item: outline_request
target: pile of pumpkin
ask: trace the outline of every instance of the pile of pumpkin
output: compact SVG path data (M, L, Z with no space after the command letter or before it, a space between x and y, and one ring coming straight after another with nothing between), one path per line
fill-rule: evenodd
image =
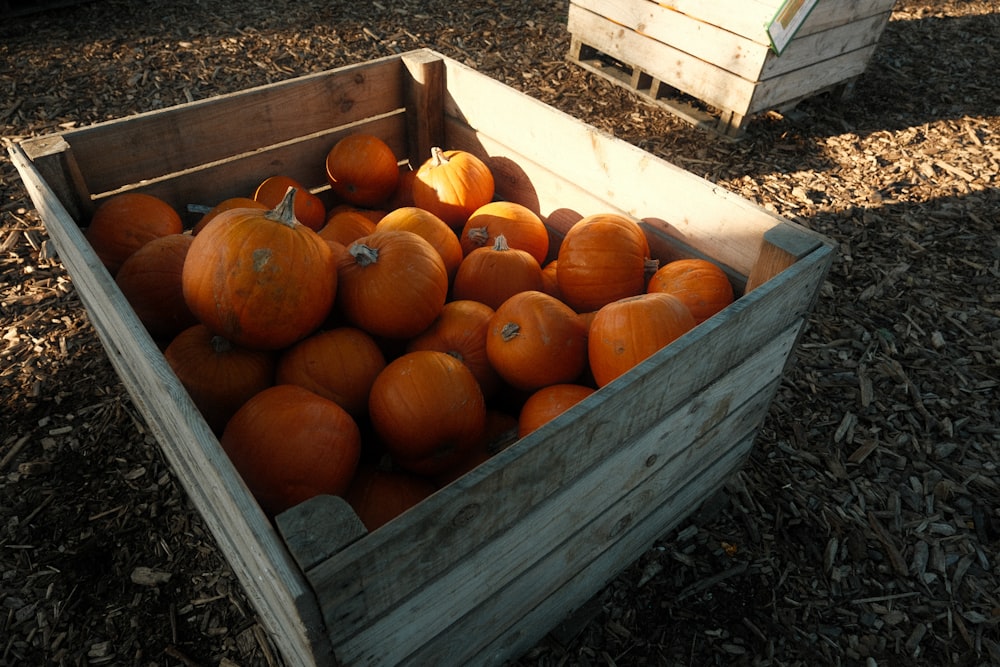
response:
M327 211L323 199L286 176L268 176L254 193L220 202L186 232L178 212L163 200L148 194L126 193L110 197L97 209L84 233L186 389L263 509L272 516L316 494L344 495L370 531L596 391L734 300L726 274L710 261L689 258L657 266L639 223L614 213L593 215L576 222L550 255L550 234L541 217L521 204L494 200L494 179L487 165L470 152L438 149L417 170L402 167L391 149L376 136L355 133L337 142L326 157L326 178L338 203Z

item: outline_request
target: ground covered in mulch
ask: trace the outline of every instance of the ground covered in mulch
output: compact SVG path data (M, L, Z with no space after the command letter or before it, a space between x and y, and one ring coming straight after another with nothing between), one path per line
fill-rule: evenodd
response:
M756 118L740 143L719 140L567 62L566 2L432 0L364 3L96 1L0 21L0 128L8 138L46 134L427 45L834 239L839 252L813 316L748 463L727 490L623 572L571 621L524 656L518 665L792 665L1000 665L1000 398L1000 245L1000 90L995 82L1000 53L1000 1L900 0L868 70L848 101L823 96L800 104L793 113ZM281 665L246 598L110 367L77 296L7 156L0 158L0 416L0 665Z

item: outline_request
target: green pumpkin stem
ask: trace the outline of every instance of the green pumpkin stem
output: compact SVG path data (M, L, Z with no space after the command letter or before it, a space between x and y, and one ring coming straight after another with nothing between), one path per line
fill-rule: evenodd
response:
M291 185L286 192L283 198L275 208L265 213L265 217L273 221L278 222L292 228L302 224L297 219L294 212L295 197L297 189Z

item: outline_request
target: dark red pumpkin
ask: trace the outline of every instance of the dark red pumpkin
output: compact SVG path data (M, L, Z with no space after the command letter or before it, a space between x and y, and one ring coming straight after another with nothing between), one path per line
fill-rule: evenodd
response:
M427 479L404 471L382 469L369 464L362 463L359 467L345 497L368 531L374 531L425 499L437 490L436 485Z
M155 339L167 342L181 331L197 323L197 320L184 299L181 278L184 262L193 239L189 234L172 234L151 240L126 259L115 276L115 280L125 297L151 336Z

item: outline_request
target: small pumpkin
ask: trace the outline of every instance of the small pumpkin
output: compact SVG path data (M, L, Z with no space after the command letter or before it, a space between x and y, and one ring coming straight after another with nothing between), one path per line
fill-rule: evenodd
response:
M399 181L399 170L398 161L392 149L382 140L374 135L363 133L355 133L343 137L331 148L326 157L326 175L332 191L344 201L358 206L375 207L386 201L396 191Z
M177 334L165 349L164 356L207 423L216 435L220 435L229 419L251 397L274 384L276 360L273 353L240 347L213 333L203 324L196 324Z
M444 352L423 350L406 353L389 363L376 379L370 392L369 411L371 422L393 460L403 468L419 474L430 475L446 470L464 457L484 431L486 411L484 399L477 380L465 364Z
M615 300L644 293L647 281L647 270L651 274L656 265L650 258L650 251L646 237L638 223L621 215L603 213L584 217L569 229L560 245L557 258L557 279L559 291L566 303L579 312L595 310Z
M184 299L181 281L183 265L193 239L189 234L172 234L154 239L145 244L123 262L115 277L116 283L142 323L154 339L168 341L181 331L197 323L197 320Z
M725 272L713 262L698 258L673 260L659 268L650 280L647 288L647 292L664 292L676 296L688 307L696 322L700 324L730 304L734 301L734 290Z
M439 147L432 147L431 156L417 169L412 186L414 205L434 213L454 229L460 230L474 211L492 200L495 186L494 178L488 166L474 154L461 150L443 150Z
M561 300L562 300L558 285L557 274L558 264L557 260L552 260L542 267L542 291Z
M276 384L296 384L337 403L358 421L367 416L368 393L375 378L386 365L385 357L375 340L367 333L352 327L340 327L312 334L283 352L279 358L276 373Z
M235 208L252 208L262 210L267 210L271 207L257 200L247 197L233 197L221 201L202 216L192 229L192 234L197 234L213 219L221 212Z
M442 311L448 292L448 278L444 263L439 253L424 238L410 231L393 230L377 231L361 238L348 247L349 256L338 266L338 308L351 323L374 335L397 339L411 338L426 329Z
M337 242L347 247L357 239L375 232L375 222L368 216L357 210L342 209L330 215L326 223L317 233L326 240Z
M379 528L433 494L438 489L432 482L422 477L404 471L383 469L370 464L362 463L359 467L351 484L344 497L351 506L369 532Z
M550 421L595 392L594 388L583 385L570 383L562 383L541 388L530 395L523 405L518 418L518 437L523 438L546 423Z
M272 210L235 209L221 213L194 238L182 271L182 286L185 299L192 312L214 332L242 346L263 349L278 349L290 345L316 330L329 313L336 293L337 273L334 254L327 242L293 216L296 188L291 188L278 206Z
M123 262L133 253L153 239L172 234L183 233L183 223L177 211L163 199L144 193L130 192L115 195L102 202L95 211L84 234L97 256L113 277Z
M334 402L296 385L275 385L253 396L230 419L220 439L221 445L253 495L267 514L274 516L310 498L320 494L343 495L348 489L360 462L361 440L359 428L350 415Z
M567 305L555 298L540 291L525 291L512 296L499 307L491 320L487 336L487 354L493 367L506 382L520 390L533 391L552 384L574 382L585 369L587 357L586 332L576 313Z
M489 324L494 314L494 309L480 302L469 300L454 300L446 303L440 314L428 329L409 341L406 351L433 350L447 353L466 364L476 378L484 395L487 399L493 396L500 386L500 379L490 363L486 351L486 341Z
M289 187L297 190L294 203L294 211L296 219L302 224L315 231L323 227L326 221L326 208L322 200L293 178L282 175L276 175L267 178L259 184L253 195L254 200L264 205L265 209L272 209L278 206L287 193Z
M588 357L592 374L598 387L603 387L628 371L694 327L696 323L688 308L677 297L664 293L647 293L637 296L620 299L601 308L594 316L589 328L588 345Z
M453 298L479 301L495 309L516 293L530 290L541 291L543 287L542 270L535 258L527 251L510 248L503 233L495 237L494 244L490 247L477 248L464 258L458 268L452 290Z
M480 247L490 247L497 236L501 234L505 236L510 247L526 251L532 255L541 266L545 263L549 248L549 234L544 222L534 211L519 203L507 201L496 201L485 204L472 213L465 223L461 233L461 243L465 256Z
M429 211L416 207L401 207L393 210L386 214L377 224L376 230L397 230L410 231L417 234L425 239L439 252L445 265L449 280L453 279L463 258L463 254L460 242L455 232L441 219Z

